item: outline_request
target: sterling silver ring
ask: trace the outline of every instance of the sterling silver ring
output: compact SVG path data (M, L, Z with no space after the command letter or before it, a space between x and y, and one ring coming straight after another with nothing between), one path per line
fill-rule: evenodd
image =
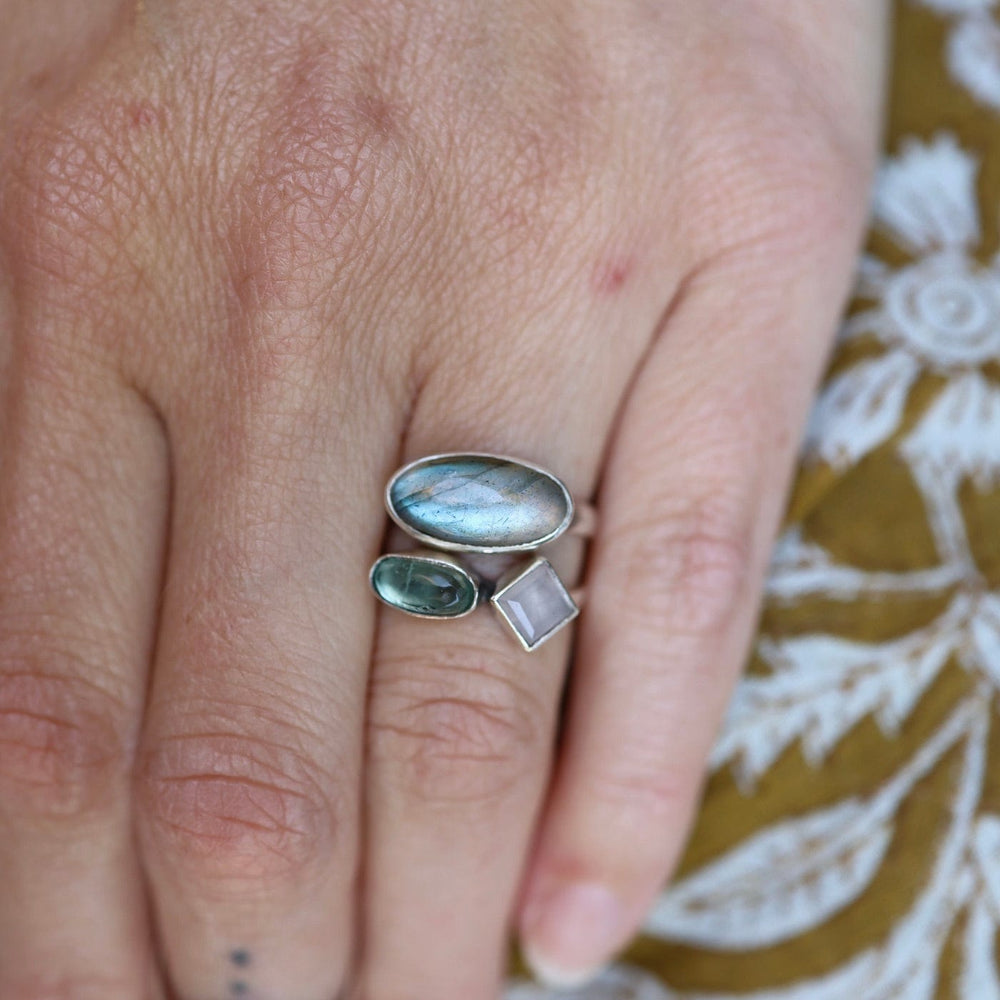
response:
M583 597L582 590L569 591L547 559L535 554L511 567L508 559L496 580L483 575L483 562L501 554L530 553L566 534L587 537L593 533L597 516L591 504L575 503L568 489L555 475L529 461L486 453L449 453L427 456L402 466L389 478L385 491L385 506L392 520L423 547L412 552L383 554L372 565L368 578L373 592L382 602L417 618L460 619L487 602L527 652L536 649L576 617Z

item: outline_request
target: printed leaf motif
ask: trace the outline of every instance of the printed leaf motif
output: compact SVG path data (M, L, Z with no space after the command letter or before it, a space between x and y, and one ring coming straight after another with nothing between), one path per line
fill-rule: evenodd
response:
M964 960L959 979L960 1000L1000 1000L1000 980L996 964L996 939L1000 917L1000 816L986 815L979 818L975 827L972 853L980 889L969 906L963 944Z
M805 444L806 451L815 455L837 468L848 467L889 438L899 425L909 390L920 370L918 362L908 354L893 349L884 355L854 366L833 380L822 393L813 410Z
M1000 27L992 17L984 13L978 15L966 17L953 30L948 45L948 64L953 77L965 86L974 97L984 104L1000 110Z
M995 945L997 925L987 900L981 896L975 900L969 911L963 942L963 963L959 978L959 995L962 1000L1000 1000L1000 988L995 961Z
M857 898L872 880L891 840L893 819L900 805L918 783L958 741L967 739L966 764L956 794L955 819L950 836L955 839L958 821L969 826L973 795L981 783L984 727L981 705L976 699L957 711L923 744L907 765L866 801L851 799L829 808L775 824L665 890L649 915L643 930L652 935L718 949L743 949L769 946L814 927Z
M945 564L936 567L908 572L873 572L834 562L827 551L820 546L802 540L800 528L792 527L785 531L775 544L767 585L768 596L782 602L789 602L808 595L819 594L840 600L856 599L863 595L892 595L912 592L927 593L942 592L960 582L964 576L964 567Z
M943 831L928 882L907 914L896 923L885 941L877 947L867 949L824 976L762 991L724 994L683 993L683 1000L845 1000L934 1000L940 954L955 917L971 898L977 881L965 859L985 774L988 710L982 699L975 695L963 702L923 745L903 769L864 807L869 824L882 826L923 774L927 774L951 747L964 740L963 764L954 791L947 830ZM766 868L761 858L762 877L781 875L780 865ZM664 894L659 903L663 905L676 887Z
M997 690L1000 691L1000 596L991 593L980 599L977 612L972 621L972 642L975 653L976 664L991 681Z
M871 804L852 799L830 808L774 825L672 887L650 913L643 929L649 934L717 949L759 948L806 931L853 901L867 886L880 865L893 833L883 805L877 797Z
M981 489L988 489L1000 481L1000 390L977 372L970 372L952 380L940 394L902 445L901 450L909 462L931 466L938 475L955 486L962 477L971 477Z
M942 133L931 144L909 139L900 155L888 161L880 171L876 186L874 208L876 221L891 232L901 245L915 253L948 247L970 248L981 240L975 189L978 161L969 153L959 147L953 136Z
M972 12L983 11L993 8L998 0L920 0L922 5L944 14L963 14Z
M887 1000L934 1000L938 978L938 953L934 952L932 956L919 959L914 963L908 975L898 981L880 995L879 1000L883 997Z
M879 644L859 643L831 636L813 635L780 641L761 640L757 648L774 671L769 677L746 676L737 687L723 729L709 759L713 769L733 760L736 779L747 789L795 739L801 738L803 751L810 762L817 766L838 740L865 716L875 711L878 723L890 733L900 725L956 647L956 628L968 617L969 599L960 596L935 623L894 642Z
M862 253L858 263L855 290L855 295L860 298L877 298L881 296L885 288L887 279L891 276L892 271L886 263L872 254ZM839 336L839 340L850 340L856 335L863 332L862 328L856 324L845 322L842 326Z
M1000 817L989 815L980 818L976 826L973 848L979 875L984 887L985 897L992 909L995 921L1000 922Z
M949 827L938 848L931 877L926 888L907 915L896 924L882 953L878 975L859 1000L933 1000L939 957L955 916L971 897L975 881L965 861L986 771L986 744L988 729L988 709L981 699L974 697L958 710L932 740L941 739L950 726L961 725L967 737L962 770L953 800Z

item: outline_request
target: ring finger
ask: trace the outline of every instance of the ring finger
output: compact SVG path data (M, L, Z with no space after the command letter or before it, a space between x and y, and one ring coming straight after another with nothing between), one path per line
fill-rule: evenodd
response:
M529 655L493 614L481 609L454 622L422 621L382 607L372 673L368 733L364 947L355 989L362 1000L494 1000L503 972L506 925L548 775L572 628L565 628ZM577 500L590 494L599 461L600 446L629 373L630 350L621 350L603 365L582 365L570 392L560 393L542 358L529 357L516 369L509 361L478 360L479 370L505 373L491 386L455 376L451 369L437 371L428 381L412 418L404 451L406 462L429 453L465 450L511 455L535 462L561 477ZM601 340L595 324L621 323L623 329L653 328L657 308L639 298L616 314L593 308L585 319L569 310L560 328L573 330L566 348L574 351ZM581 539L564 537L544 552L569 587L579 577L584 551ZM551 352L556 337L536 326L528 342ZM469 371L459 360L454 371Z

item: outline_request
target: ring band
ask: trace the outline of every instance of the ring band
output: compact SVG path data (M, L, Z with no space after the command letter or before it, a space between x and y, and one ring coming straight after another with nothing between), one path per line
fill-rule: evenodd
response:
M597 515L595 507L591 503L574 501L574 515L570 525L565 532L566 535L586 539L592 537L596 530Z
M565 485L553 474L529 461L486 453L445 453L426 456L401 467L387 480L384 504L394 523L423 546L414 552L382 554L372 566L368 576L372 590L383 603L416 617L445 619L462 617L488 602L525 650L534 650L579 615L582 587L570 593L548 560L536 555L507 568L495 582L482 577L483 558L503 553L530 553L566 534L587 538L595 531L596 512L590 503L575 503ZM474 558L478 567L474 571L459 554Z

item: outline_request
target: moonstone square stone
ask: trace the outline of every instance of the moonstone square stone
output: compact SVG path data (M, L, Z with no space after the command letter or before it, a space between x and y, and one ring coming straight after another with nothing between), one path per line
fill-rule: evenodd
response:
M533 650L578 615L578 608L550 563L539 557L524 571L509 582L502 581L492 599L525 648Z

